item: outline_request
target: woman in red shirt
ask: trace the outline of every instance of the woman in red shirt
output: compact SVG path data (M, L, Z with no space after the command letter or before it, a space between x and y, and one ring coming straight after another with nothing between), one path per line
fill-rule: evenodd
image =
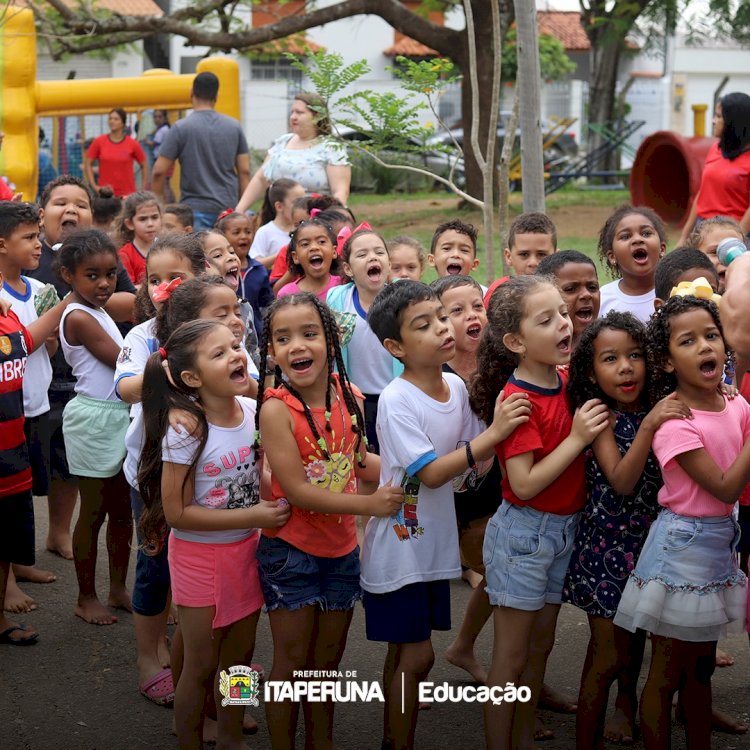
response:
M144 151L137 141L125 133L126 113L123 109L113 109L108 116L109 133L97 137L86 152L84 163L84 171L88 181L96 191L103 186L110 186L117 197L124 198L136 191L133 162L138 162L141 166L143 178L143 188L145 189L149 180L148 165ZM99 169L98 182L94 177L93 162L98 161Z
M717 102L713 119L713 135L719 139L710 149L705 162L699 191L693 203L690 214L683 228L678 246L685 245L696 222L719 216L727 216L739 221L745 234L750 234L750 95L736 92L725 95Z

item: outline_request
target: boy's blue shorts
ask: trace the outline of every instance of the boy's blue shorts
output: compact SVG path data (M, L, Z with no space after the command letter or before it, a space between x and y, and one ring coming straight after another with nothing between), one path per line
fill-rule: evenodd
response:
M433 630L451 630L451 622L450 584L447 579L427 582L418 582L384 594L364 593L363 598L366 620L366 633L368 640L392 643L419 643L430 639Z

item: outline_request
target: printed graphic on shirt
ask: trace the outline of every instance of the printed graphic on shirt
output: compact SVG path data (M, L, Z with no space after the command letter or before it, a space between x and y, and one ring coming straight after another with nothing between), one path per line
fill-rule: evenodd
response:
M320 445L308 437L304 439L310 447L311 453L303 460L308 481L312 484L336 493L355 492L355 483L352 464L347 452L353 452L353 444L348 446L341 445L340 450L335 452L326 447L331 459L325 459ZM339 442L335 429L330 433L332 446ZM325 438L320 438L325 444Z
M243 445L237 452L230 451L220 457L221 468L216 463L210 462L201 467L201 471L208 476L215 476L220 473L224 475L217 478L213 487L207 492L205 496L197 499L197 504L213 509L230 509L250 507L259 503L260 499L259 495L260 477L257 469L252 462L252 447Z
M117 360L117 364L123 364L131 361L131 357L132 347L126 346L122 348Z
M404 491L404 501L399 511L394 517L393 528L399 541L408 541L411 537L418 538L424 534L424 529L419 523L417 512L419 490L421 483L419 479L415 477L405 476L400 485Z

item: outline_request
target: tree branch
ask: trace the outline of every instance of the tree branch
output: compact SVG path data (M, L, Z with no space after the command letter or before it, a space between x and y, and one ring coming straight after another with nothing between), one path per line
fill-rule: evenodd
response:
M105 18L97 19L70 8L61 0L47 0L58 14L65 29L77 35L101 37L101 47L111 46L110 35L124 33L142 38L158 34L173 34L181 36L192 46L206 46L219 51L242 50L345 18L365 14L377 15L400 32L418 39L448 58L461 44L462 32L432 23L409 10L398 0L347 0L300 15L289 15L277 22L262 27L233 32L208 30L206 23L195 25L192 20L205 20L208 13L232 4L233 0L221 0L162 16L130 16L113 14Z

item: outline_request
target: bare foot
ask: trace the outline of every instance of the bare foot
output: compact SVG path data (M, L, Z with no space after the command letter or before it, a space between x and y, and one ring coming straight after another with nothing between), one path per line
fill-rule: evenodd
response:
M605 724L604 731L604 737L609 741L617 744L626 745L632 745L634 741L634 724L633 717L628 717L622 709L616 707L614 711L608 718Z
M216 744L217 740L217 723L215 719L206 716L204 717L203 738L203 742L207 744ZM242 730L244 734L255 734L258 730L257 722L246 712L243 717L243 723ZM176 734L176 732L173 724L173 734Z
M162 668L166 668L171 666L170 644L168 638L164 637L159 643L157 649L158 659Z
M111 588L108 598L108 606L115 609L119 609L133 613L132 612L132 605L130 593L126 588L119 589Z
M733 665L735 660L732 655L719 648L718 647L716 651L715 664L718 667L728 667Z
M432 706L432 702L420 702L418 705L418 710L421 711L426 711L431 710Z
M176 606L172 603L170 604L170 608L167 621L167 625L178 625L178 614Z
M56 577L54 573L37 568L33 566L24 566L13 564L13 571L18 581L22 581L42 584L56 582Z
M561 713L571 714L577 712L577 703L572 699L544 683L538 703L539 708Z
M75 614L89 624L102 625L110 625L117 622L118 618L105 607L101 603L96 597L90 598L79 598L79 602L74 611Z
M535 721L534 741L545 741L554 739L554 732L545 726L539 717L537 717Z
M469 583L472 588L475 589L482 583L483 577L478 573L470 569L467 569L462 572L462 579L468 583Z
M46 549L51 552L67 560L73 560L72 541L70 533L56 537L50 534L48 536L46 542Z
M37 609L37 605L33 599L22 591L13 580L9 577L7 584L6 592L3 607L4 610L15 614L27 613Z
M732 734L745 734L748 730L748 726L739 719L733 717L726 713L715 708L712 709L712 727L719 731Z
M486 684L487 672L477 660L473 652L467 653L455 648L455 642L445 651L445 657L448 662L455 666L468 672L475 681L482 684Z

